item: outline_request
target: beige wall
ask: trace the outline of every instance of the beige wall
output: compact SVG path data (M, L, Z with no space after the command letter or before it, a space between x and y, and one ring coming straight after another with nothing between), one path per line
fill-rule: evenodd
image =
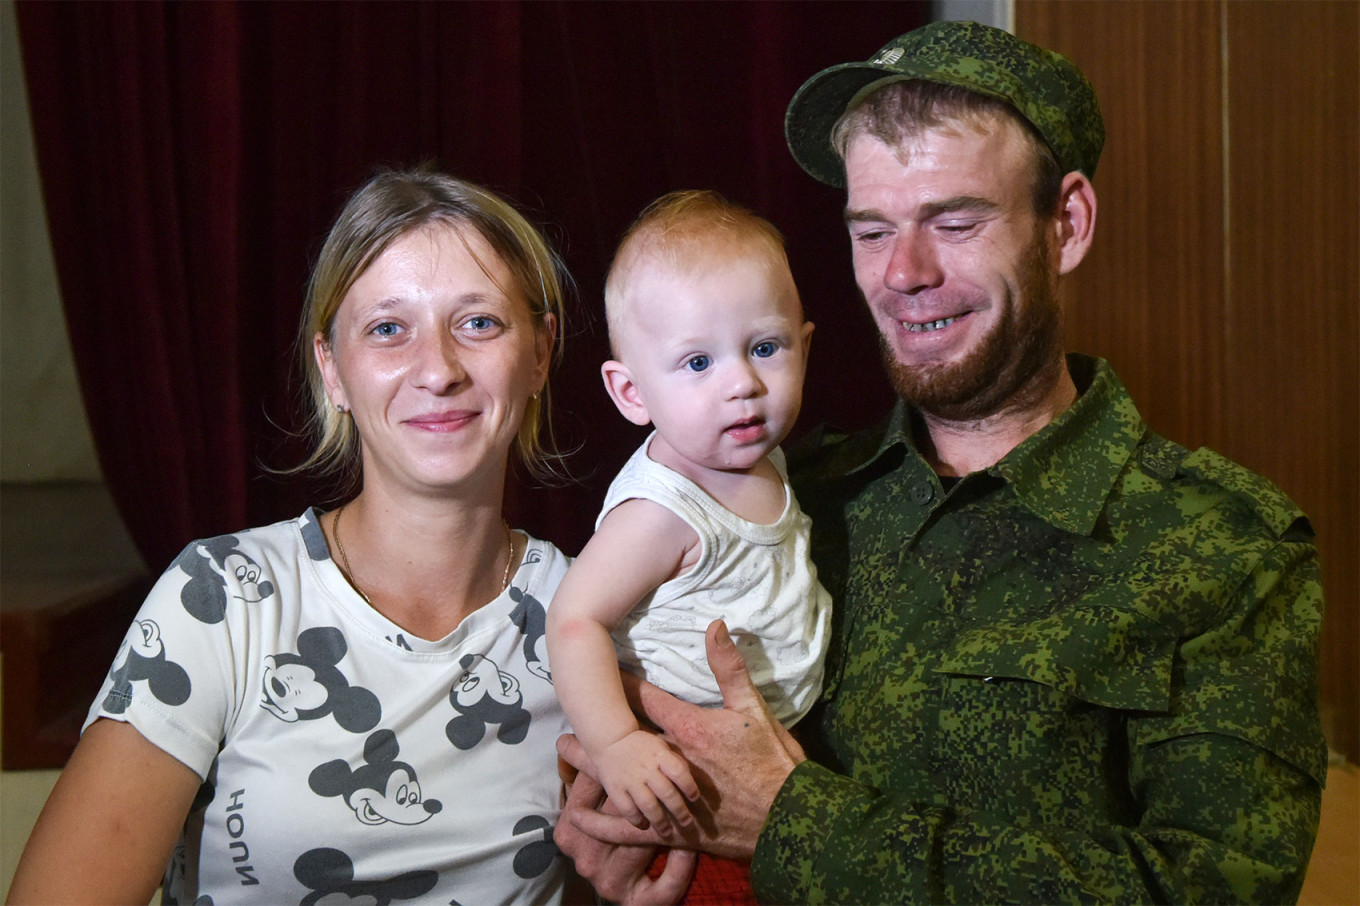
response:
M0 155L0 482L98 481L100 475L80 399L52 259L33 148L18 41L13 0L0 0ZM58 774L56 770L0 772L0 894L7 891L26 838Z
M52 259L33 148L17 33L13 0L0 0L0 167L0 482L96 480L100 475L78 391Z
M59 774L57 770L0 771L0 894L7 893L23 847L38 815Z

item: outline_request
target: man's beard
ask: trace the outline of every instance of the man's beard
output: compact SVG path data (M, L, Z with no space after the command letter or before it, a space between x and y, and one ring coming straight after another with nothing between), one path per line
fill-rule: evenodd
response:
M879 347L891 383L898 395L923 413L950 421L975 421L1039 399L1048 389L1046 382L1035 382L1036 375L1061 361L1061 309L1056 294L1056 281L1042 236L1036 235L1025 255L1019 278L1020 298L1005 310L1003 317L960 362L930 363L909 368L898 361L890 344L880 331Z

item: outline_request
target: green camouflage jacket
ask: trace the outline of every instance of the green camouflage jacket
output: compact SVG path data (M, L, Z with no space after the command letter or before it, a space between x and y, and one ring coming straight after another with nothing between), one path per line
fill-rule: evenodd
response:
M796 769L780 791L757 846L751 876L760 900L777 903L1291 902L1297 898L1316 832L1327 755L1315 702L1322 605L1316 550L1307 518L1272 484L1208 451L1190 452L1150 432L1112 370L1102 361L1072 355L1068 364L1083 395L1074 406L994 465L946 489L912 445L911 411L900 405L883 426L855 436L816 437L797 465L796 490L814 525L814 560L837 605L823 701L800 726L811 759Z

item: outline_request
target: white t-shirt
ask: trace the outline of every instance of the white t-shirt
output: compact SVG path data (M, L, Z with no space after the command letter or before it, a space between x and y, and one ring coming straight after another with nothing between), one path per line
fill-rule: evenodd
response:
M417 902L474 904L560 901L566 865L550 838L561 800L554 743L568 727L553 693L543 640L545 609L569 564L553 545L531 538L509 588L440 641L412 638L360 599L331 559L314 509L298 519L190 544L161 578L143 606L86 721L104 717L125 721L205 779L166 873L165 901L189 903L208 895L213 903Z
M820 691L831 610L831 598L818 581L809 553L810 519L801 510L788 483L782 451L776 449L770 457L784 483L786 505L778 521L768 525L749 522L726 509L692 481L647 456L654 432L626 463L610 487L596 527L610 510L629 499L649 499L671 510L697 532L701 544L699 559L687 573L662 584L619 623L612 634L621 664L677 697L706 706L722 705L722 698L707 662L704 633L713 619L724 618L756 685L777 719L789 727L807 713Z

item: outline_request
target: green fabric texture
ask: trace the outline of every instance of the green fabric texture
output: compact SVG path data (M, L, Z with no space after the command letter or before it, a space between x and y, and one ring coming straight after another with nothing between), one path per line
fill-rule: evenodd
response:
M1149 432L1113 371L1099 360L1070 355L1069 367L1083 394L1074 406L986 471L967 476L947 491L911 443L913 414L901 404L881 427L853 436L822 434L791 454L798 497L814 524L814 560L837 605L823 701L798 727L812 760L794 771L775 802L754 856L753 885L762 902L787 903L1293 902L1298 895L1316 831L1327 757L1315 700L1322 601L1315 544L1306 517L1272 484L1208 451L1192 453Z
M876 83L911 78L959 86L1007 102L1038 131L1066 172L1080 171L1093 178L1105 138L1103 120L1093 88L1077 67L1060 54L1030 44L1001 29L972 22L934 22L896 38L867 61L831 66L808 79L790 101L785 120L786 139L795 159L815 179L834 186L845 186L844 166L830 143L831 128L845 111Z

